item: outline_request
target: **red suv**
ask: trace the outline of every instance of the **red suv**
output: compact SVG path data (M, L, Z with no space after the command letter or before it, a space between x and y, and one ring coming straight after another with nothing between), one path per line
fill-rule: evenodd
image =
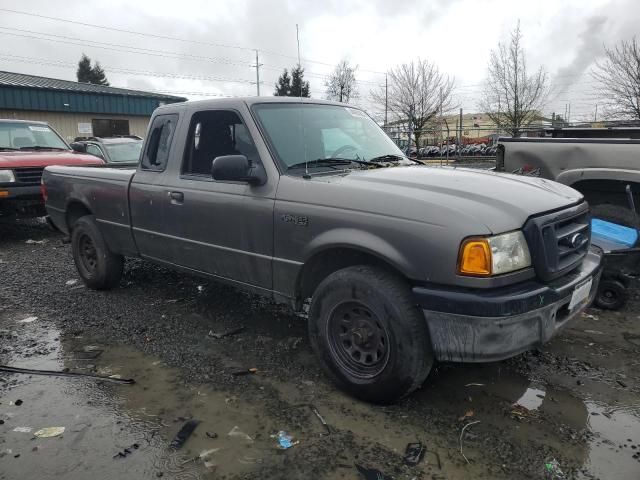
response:
M29 217L46 215L40 188L42 172L47 165L100 165L105 163L94 156L74 152L58 133L44 122L0 119L0 217L14 216Z

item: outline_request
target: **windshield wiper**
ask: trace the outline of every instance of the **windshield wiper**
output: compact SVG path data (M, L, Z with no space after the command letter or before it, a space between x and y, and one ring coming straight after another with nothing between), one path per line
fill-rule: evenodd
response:
M42 150L61 150L65 151L68 149L64 148L56 147L43 146L35 145L33 146L28 146L20 147L19 150L37 150L35 151Z
M0 147L0 151L19 151L19 149L10 147Z
M368 166L372 166L375 168L379 168L383 165L373 162L362 160L342 158L335 158L321 158L298 163L288 166L289 169L312 167L329 167L333 168L337 166L345 166L353 164Z
M414 161L403 155L391 154L384 154L386 155L382 155L374 157L369 160L369 162L395 161L407 160Z

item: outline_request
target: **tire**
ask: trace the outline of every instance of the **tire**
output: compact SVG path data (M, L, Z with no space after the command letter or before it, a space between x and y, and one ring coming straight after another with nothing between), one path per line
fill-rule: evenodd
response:
M414 303L409 287L403 279L382 269L369 266L353 266L334 272L322 281L313 294L309 314L309 331L310 341L324 371L341 389L356 397L369 402L385 404L395 402L420 387L428 375L434 362L434 355L426 321L423 314Z
M601 279L597 293L594 302L596 306L602 309L613 310L617 310L623 307L627 303L629 295L627 289L624 284L617 280L613 279Z
M76 221L72 228L71 240L73 257L78 272L83 281L89 288L97 290L110 289L118 286L122 275L124 263L124 257L116 254L109 250L103 237L96 224L94 216L88 215L80 218Z

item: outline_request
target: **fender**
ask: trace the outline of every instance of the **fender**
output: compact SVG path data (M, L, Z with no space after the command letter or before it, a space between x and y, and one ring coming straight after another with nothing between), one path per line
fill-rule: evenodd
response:
M591 180L612 180L626 182L640 183L640 171L636 170L605 168L586 168L582 169L577 169L567 170L561 173L557 176L556 181L564 184L570 186L580 181Z
M369 232L356 229L346 228L336 228L324 232L316 237L306 245L303 253L304 263L308 262L311 258L324 251L334 248L349 248L363 252L379 258L392 266L408 278L421 278L420 274L415 268L411 261L395 247L386 240Z

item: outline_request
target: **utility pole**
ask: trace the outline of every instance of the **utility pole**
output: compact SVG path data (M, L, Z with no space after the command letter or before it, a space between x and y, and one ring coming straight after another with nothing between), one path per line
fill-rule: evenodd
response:
M571 110L571 105L569 101L568 105L567 122L569 125L567 126L570 126Z
M597 116L598 106L596 103L595 108L594 119L594 123L597 122Z
M296 25L296 29L297 47L298 65L299 67L301 64L300 55L300 51L299 32L299 27L297 23Z
M257 96L260 96L260 81L259 72L260 66L264 65L260 63L259 62L259 56L257 48L255 51L256 57L256 61L255 65L252 65L252 67L256 68L256 80L257 92Z
M463 110L461 106L459 113L459 126L458 147L458 157L461 157L461 147L463 126Z
M385 111L384 124L386 128L388 121L388 76L386 72L385 74Z

